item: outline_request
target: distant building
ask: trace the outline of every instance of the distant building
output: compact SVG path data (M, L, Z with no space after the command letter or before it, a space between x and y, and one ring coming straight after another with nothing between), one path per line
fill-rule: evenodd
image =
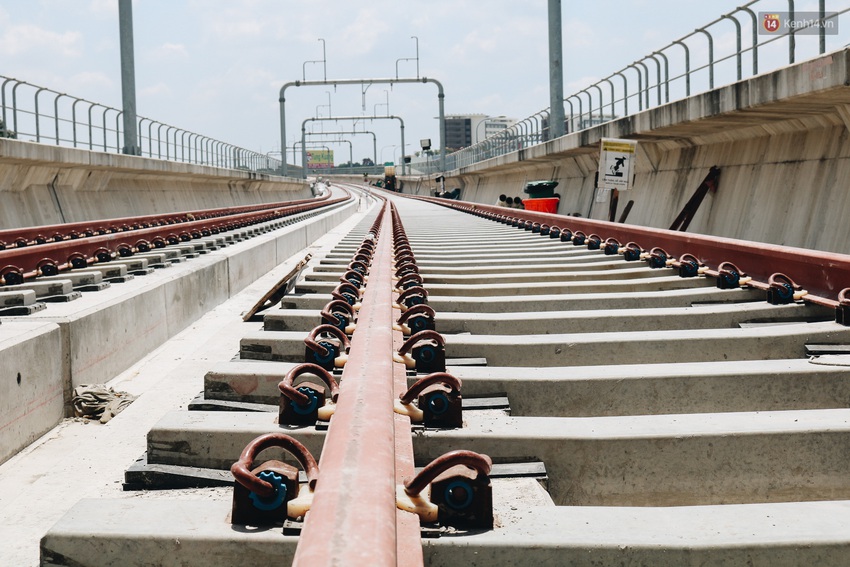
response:
M487 117L484 121L484 136L476 141L476 143L482 139L491 137L512 126L517 123L516 119L500 116L498 117Z
M616 115L604 114L602 115L592 115L587 117L583 115L577 129L581 130L595 126L601 124L615 120L618 118ZM569 118L567 121L569 122Z
M582 115L581 120L577 115L571 118L568 114L565 119L565 133L567 134L585 129L618 119L617 115L604 114L602 115ZM544 141L549 139L548 133L549 127L549 123L548 116L544 116L542 120L542 129L544 133Z
M469 115L452 115L446 116L446 146L448 151L455 151L475 144L508 128L516 123L516 119L503 116L494 117L483 114L471 114Z

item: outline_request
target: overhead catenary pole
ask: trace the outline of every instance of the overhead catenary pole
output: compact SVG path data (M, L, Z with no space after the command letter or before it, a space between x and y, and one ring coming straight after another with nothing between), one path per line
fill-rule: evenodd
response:
M122 153L132 155L141 155L141 149L138 139L136 105L134 58L133 24L132 11L132 0L119 0L119 26L123 115L124 143Z
M561 137L565 134L565 117L563 99L563 63L561 0L548 0L549 57L550 93L550 108L549 127L550 139Z
M378 163L377 144L377 140L375 132L365 130L361 131L357 131L353 129L349 131L326 131L319 133L306 132L308 136L314 135L335 134L340 134L338 135L347 134L355 135L360 134L370 134L373 139L373 160L376 165Z
M302 157L302 163L306 163L306 151L303 149L306 142L306 127L308 122L341 121L378 120L398 120L400 125L400 133L402 152L404 156L405 146L404 121L400 116L340 116L324 118L324 117L307 118L302 122L301 131ZM402 159L401 169L402 175L406 175L406 166ZM306 168L301 174L306 179Z
M442 84L436 79L422 77L414 79L351 79L324 81L296 81L287 83L282 86L279 93L281 137L281 147L284 154L287 146L286 135L285 100L285 90L290 87L313 86L362 85L382 84L409 83L432 83L438 87L438 97L440 148L440 169L445 173L446 165L446 148L445 139L446 135L445 118L444 90ZM284 158L281 169L281 175L287 176L287 164Z

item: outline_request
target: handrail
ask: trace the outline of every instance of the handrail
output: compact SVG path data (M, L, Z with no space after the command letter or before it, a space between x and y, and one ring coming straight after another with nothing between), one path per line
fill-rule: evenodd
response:
M715 69L724 62L735 59L734 80L744 79L743 54L752 53L752 76L770 69L759 69L759 49L775 42L787 39L789 44L788 63L794 63L796 52L795 35L801 32L794 28L776 35L762 36L763 40L759 42L757 14L749 7L768 0L751 0L706 24L599 80L565 97L564 102L570 106L566 132L571 133L595 125L593 118L593 100L589 111L591 120L583 121L584 110L581 93L589 94L591 88L601 89L602 82L611 85L610 97L603 96L598 105L600 109L610 105L612 115L606 118L600 110L600 121L605 122L621 118L615 114L615 108L621 108L625 117L630 114L629 99L637 96L638 104L637 113L651 107L650 88L655 87L657 91L657 106L670 102L670 84L681 80L685 98L697 93L692 93L692 78L703 72L707 78L708 91L715 88ZM463 167L513 151L519 147L525 147L548 141L548 134L537 141L522 134L519 122L514 126L447 156L447 170ZM714 27L723 25L729 19L735 26L736 40L733 52L717 58L715 52L716 42L712 32ZM692 67L692 57L698 56L705 48L691 50L688 41L699 35L705 35L707 42L707 60ZM835 4L845 6L828 13L822 1L823 13L818 22L836 21L850 10L847 0L834 0ZM674 47L682 48L682 60L677 62L683 69L671 77L670 62L665 52ZM751 45L744 47L742 43L742 22L738 19L739 15L750 20L752 31ZM429 173L437 171L426 159L412 163L417 170ZM651 58L656 64L656 84L651 85L649 69L643 62ZM819 54L825 54L825 26L817 29L820 36ZM629 68L637 72L637 91L631 90L632 85L626 72ZM612 79L619 75L623 84L618 99L614 92ZM788 0L788 12L792 19L795 12L794 0ZM577 117L572 99L579 101ZM659 56L664 60L663 82L660 60ZM774 5L766 5L766 10L777 10ZM664 97L661 92L662 81L664 85Z
M10 138L92 150L100 147L105 152L121 153L122 126L121 121L122 110L15 78L0 75L0 104L2 111L0 122L0 138ZM140 156L163 160L162 146L165 145L165 159L215 167L240 169L276 175L281 169L281 161L263 154L242 148L143 116L137 116ZM202 151L211 144L217 144L227 152L223 155L241 155L242 159L215 160L208 151ZM42 108L39 99L43 92L53 95L52 111ZM95 107L103 109L98 121L93 118L92 112ZM87 111L77 113L77 106L81 103L89 105ZM115 114L115 125L107 124L110 111ZM20 96L19 89L33 91L32 96ZM148 122L147 132L141 127L144 121ZM11 90L11 98L7 94L7 89Z

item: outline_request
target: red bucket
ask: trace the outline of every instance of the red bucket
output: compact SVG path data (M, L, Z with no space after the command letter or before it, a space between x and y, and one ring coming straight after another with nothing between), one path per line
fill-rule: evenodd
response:
M526 210L530 210L535 211L555 214L557 211L560 199L556 197L550 198L526 199L522 201L522 202Z

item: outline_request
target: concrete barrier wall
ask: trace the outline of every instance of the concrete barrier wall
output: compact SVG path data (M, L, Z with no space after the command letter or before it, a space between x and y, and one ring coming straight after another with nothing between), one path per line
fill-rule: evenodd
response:
M311 194L308 185L300 179L277 177L249 172L59 147L14 140L0 139L0 224L0 228L8 228L179 211L246 205L309 198Z
M619 212L630 199L635 203L626 223L667 229L713 165L722 169L717 193L708 195L688 229L693 232L850 254L850 224L844 219L850 211L848 184L850 177L850 97L849 50L845 50L664 106L448 173L446 188L462 187L462 200L495 204L500 194L527 197L522 191L527 181L556 179L561 200L558 214L578 214L597 219L608 219L609 202L594 203L600 138L628 138L639 140L634 189L619 196ZM434 182L408 177L405 193L429 195Z
M63 347L62 336L58 324L38 321L22 321L13 325L4 323L0 325L0 413L0 464L52 427L63 416L64 382L68 379L67 350Z

